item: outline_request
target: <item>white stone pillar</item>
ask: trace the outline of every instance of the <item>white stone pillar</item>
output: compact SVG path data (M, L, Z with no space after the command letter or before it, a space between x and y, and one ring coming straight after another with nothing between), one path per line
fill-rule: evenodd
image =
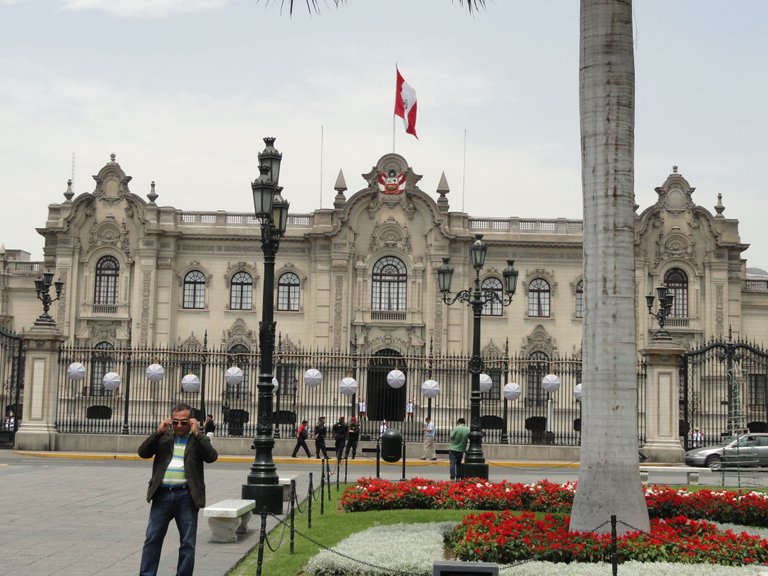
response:
M682 463L684 452L679 437L679 360L685 349L670 340L656 340L652 339L648 347L640 351L647 360L646 408L646 441L642 450L651 462Z
M60 345L65 339L54 324L36 323L30 330L22 334L25 348L24 391L23 416L15 438L15 449L20 450L51 451L56 449L56 427L58 372L58 354Z

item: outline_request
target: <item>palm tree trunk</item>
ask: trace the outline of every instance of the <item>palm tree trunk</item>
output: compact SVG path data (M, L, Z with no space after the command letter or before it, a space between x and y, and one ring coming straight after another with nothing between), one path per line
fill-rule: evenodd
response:
M581 465L570 525L572 530L608 532L610 515L616 514L620 534L633 529L649 530L649 519L639 474L637 443L637 402L634 259L634 68L631 0L581 0L580 53L580 101L584 230L585 312L583 336L583 380L584 384Z

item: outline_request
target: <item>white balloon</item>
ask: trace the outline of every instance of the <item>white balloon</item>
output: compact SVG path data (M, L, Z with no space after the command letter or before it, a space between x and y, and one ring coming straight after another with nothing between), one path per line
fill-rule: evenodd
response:
M428 380L423 382L421 386L422 393L425 397L430 398L435 398L439 396L440 392L440 386L438 382L434 380Z
M225 371L225 380L228 385L233 386L239 385L243 381L244 377L244 373L242 369L236 366L232 366Z
M479 388L481 393L488 392L491 388L493 384L492 378L486 373L481 373L480 375Z
M82 363L78 362L74 362L68 366L67 373L69 378L76 381L84 379L86 372L86 368Z
M322 374L319 370L314 368L310 368L304 372L304 381L306 385L311 388L319 386L322 382Z
M200 380L198 376L194 374L186 374L182 379L181 385L184 392L198 392L200 387Z
M560 380L558 376L554 374L548 374L542 378L542 387L546 392L551 393L555 392L559 389L560 385Z
M583 392L582 383L579 383L574 387L573 394L575 398L577 401L581 401L581 400L583 396Z
M504 398L510 401L517 400L521 395L522 390L520 385L517 383L508 383L504 385L503 390Z
M340 382L340 389L342 393L347 396L350 396L356 393L357 389L357 383L355 379L350 377L344 377Z
M109 372L104 375L103 380L104 389L112 391L116 390L120 386L121 380L120 375L115 372Z
M164 368L160 364L154 363L149 365L146 369L145 374L147 379L152 382L157 382L163 379L165 372Z
M390 371L387 375L387 382L389 386L395 389L401 388L405 383L406 379L405 374L401 371L397 369Z

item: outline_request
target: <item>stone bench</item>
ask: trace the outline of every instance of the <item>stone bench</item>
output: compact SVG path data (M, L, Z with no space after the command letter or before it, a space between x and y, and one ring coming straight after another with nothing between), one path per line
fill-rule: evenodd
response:
M230 499L219 502L203 509L203 516L208 518L209 527L212 533L211 540L215 542L237 542L239 534L246 533L248 523L252 515L252 511L255 507L255 500Z

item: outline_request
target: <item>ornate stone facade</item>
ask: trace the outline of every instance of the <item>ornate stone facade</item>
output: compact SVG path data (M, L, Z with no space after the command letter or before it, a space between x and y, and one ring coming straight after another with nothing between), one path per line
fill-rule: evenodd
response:
M363 188L346 197L346 185L341 174L334 208L289 216L288 230L277 256L275 317L279 333L295 345L320 349L348 349L353 339L368 353L384 347L406 354L423 352L429 342L437 353L471 349L471 310L465 306L446 307L439 296L435 273L445 256L455 269L453 290L471 288L474 275L468 252L476 234L483 234L489 250L481 281L499 280L508 259L514 259L521 278L512 305L484 316L481 346L497 348L508 339L511 353L570 354L580 351L582 324L578 302L582 292L582 222L560 218L522 219L514 216L481 218L450 210L445 176L432 196L418 187L421 177L398 154L386 154L363 177ZM3 251L2 316L17 331L29 327L37 314L32 278L42 269L54 270L67 283L55 316L65 338L83 344L125 345L131 333L134 344L159 347L199 341L204 332L221 336L222 344L256 347L263 285L258 223L252 215L219 211L191 212L157 205L154 184L146 201L130 191L128 177L113 156L95 177L95 190L74 197L69 187L62 202L50 205L45 227L38 230L46 239L44 263L15 262ZM656 190L659 201L637 214L635 234L638 349L645 347L656 324L646 311L644 295L673 278L686 302L679 304L668 327L680 345L721 335L732 327L735 336L768 342L768 283L748 281L737 219L726 219L720 193L713 213L693 201L694 190L676 168ZM97 268L106 256L115 260L117 277L101 277ZM283 276L297 283L280 285Z

